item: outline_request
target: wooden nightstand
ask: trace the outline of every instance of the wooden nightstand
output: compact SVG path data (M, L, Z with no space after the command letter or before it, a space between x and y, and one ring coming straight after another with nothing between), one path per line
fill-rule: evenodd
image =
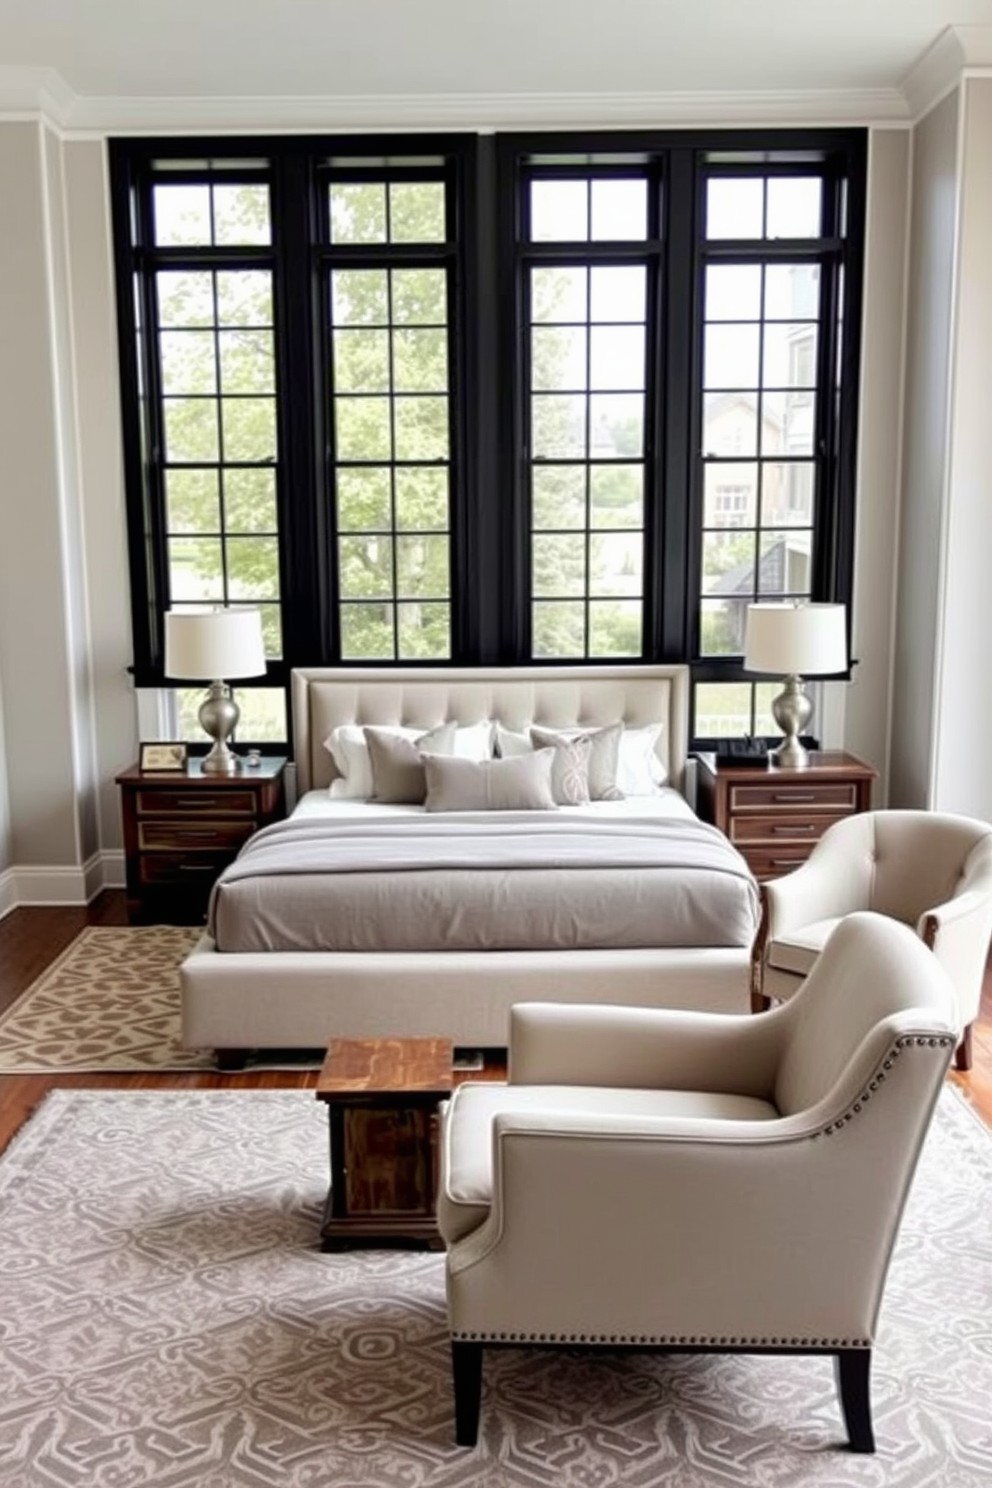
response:
M739 766L719 761L714 754L698 754L697 810L700 817L721 829L742 853L759 882L783 876L806 860L813 846L831 824L848 815L870 809L872 786L878 772L853 756L839 751L814 751L808 768L801 770Z
M283 817L285 758L263 757L258 768L245 768L233 775L204 775L197 759L183 773L148 773L132 767L115 777L121 791L126 867L128 919L132 922L202 923L205 918L210 891L221 870L234 859L244 842L258 829Z

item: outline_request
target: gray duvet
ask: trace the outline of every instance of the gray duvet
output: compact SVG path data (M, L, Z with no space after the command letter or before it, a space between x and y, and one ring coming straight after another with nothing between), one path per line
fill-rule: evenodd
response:
M750 946L758 924L758 888L743 858L715 827L687 818L595 819L555 812L482 812L367 821L293 818L258 832L216 882L210 905L209 928L220 951L409 951Z

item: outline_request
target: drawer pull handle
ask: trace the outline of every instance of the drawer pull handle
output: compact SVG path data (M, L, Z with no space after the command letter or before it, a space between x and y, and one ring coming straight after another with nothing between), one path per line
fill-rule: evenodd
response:
M185 829L176 831L176 837L181 840L202 840L206 839L211 840L215 839L218 835L217 831L213 829Z
M207 873L216 873L217 869L214 863L205 864L187 863L178 864L180 872L185 873L198 873L202 874Z
M774 835L785 835L796 836L815 832L817 829L815 824L797 824L793 825L777 824L772 824L772 831Z
M816 798L814 793L785 792L781 794L774 794L772 800L776 803L810 803L815 802Z
M201 796L190 798L176 798L176 806L180 808L191 809L216 809L218 804L217 798L213 798Z
M788 859L771 859L771 867L779 867L794 868L799 866L804 860L796 858Z

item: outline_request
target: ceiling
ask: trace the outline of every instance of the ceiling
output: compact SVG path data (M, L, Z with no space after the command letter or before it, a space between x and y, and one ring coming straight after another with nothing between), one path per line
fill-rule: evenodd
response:
M73 100L268 100L474 97L632 95L851 93L896 90L947 28L992 27L992 0L607 0L309 0L0 0L0 71L8 81L19 70L43 72Z

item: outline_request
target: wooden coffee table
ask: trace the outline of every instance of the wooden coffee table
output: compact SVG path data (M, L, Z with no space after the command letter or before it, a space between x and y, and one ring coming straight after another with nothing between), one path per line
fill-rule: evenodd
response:
M320 1232L324 1250L355 1244L440 1244L435 1215L438 1180L438 1105L462 1079L506 1079L505 1055L500 1051L488 1051L482 1069L455 1069L452 1040L441 1038L381 1038L331 1041L316 1087L316 1098L328 1104L331 1180Z

